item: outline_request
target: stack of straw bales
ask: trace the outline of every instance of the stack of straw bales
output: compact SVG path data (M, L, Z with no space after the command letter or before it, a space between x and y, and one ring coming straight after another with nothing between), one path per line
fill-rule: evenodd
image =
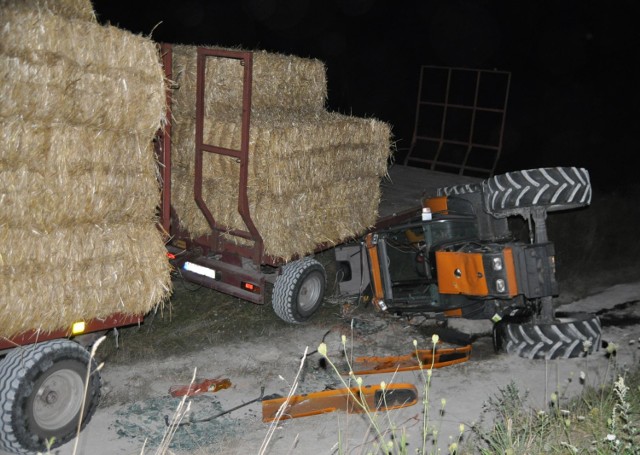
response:
M170 275L163 240L155 224L155 211L160 197L152 141L165 112L164 78L156 46L151 41L113 27L100 26L95 20L90 0L0 0L0 197L0 336L8 337L29 329L48 331L66 327L78 319L101 318L116 312L140 315L165 300L170 290Z
M261 52L253 52L253 73L248 194L251 216L263 239L266 254L287 259L312 252L319 243L335 244L360 234L375 223L380 199L380 178L386 174L390 148L391 133L389 125L380 121L347 116L325 111L327 90L324 64L316 60ZM193 200L195 133L196 48L191 46L175 46L173 74L177 87L173 94L173 203L182 225L194 236L209 234L210 227ZM206 66L204 143L232 149L240 149L242 86L242 67L237 60L208 57ZM237 211L239 164L232 158L205 153L203 163L203 198L217 222L230 229L247 229ZM237 237L230 241L241 242Z

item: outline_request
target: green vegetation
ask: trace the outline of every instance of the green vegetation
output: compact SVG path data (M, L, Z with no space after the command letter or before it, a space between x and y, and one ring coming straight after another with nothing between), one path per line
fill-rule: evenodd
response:
M465 434L465 425L461 423L458 438L450 438L447 450L450 455L493 454L519 455L544 453L559 454L577 454L590 453L600 455L610 454L631 455L640 454L640 368L630 371L621 371L615 361L615 346L609 348L610 362L606 377L608 382L595 387L587 385L585 372L581 372L579 380L583 387L580 395L565 399L559 392L552 392L547 410L536 410L529 406L527 393L522 393L514 381L487 400L484 416L492 422L485 426L482 421ZM423 382L423 403L421 434L422 446L417 449L408 449L406 429L396 426L390 413L377 413L369 409L357 394L352 397L355 402L362 406L368 419L375 442L365 453L390 455L429 454L442 453L438 448L439 417L433 418L430 393L431 379L434 373L433 365L420 365L420 371ZM323 342L318 349L347 388L354 382L360 387L362 379L351 374L345 382L332 361L327 356L326 346ZM442 397L438 414L442 418L446 404L446 399ZM433 334L432 341L434 351L438 340L438 336ZM346 339L343 335L344 352L346 353ZM340 448L340 454L346 448Z
M615 365L612 369L611 382L598 387L586 386L583 375L579 378L584 386L581 394L562 403L557 394L552 394L548 410L536 412L527 405L527 394L521 393L513 382L503 389L487 403L487 413L495 416L495 421L489 429L484 429L480 426L473 428L474 437L464 453L475 453L488 454L501 453L511 455L539 453L569 454L573 453L614 454L632 455L640 452L640 368L630 372L618 371Z

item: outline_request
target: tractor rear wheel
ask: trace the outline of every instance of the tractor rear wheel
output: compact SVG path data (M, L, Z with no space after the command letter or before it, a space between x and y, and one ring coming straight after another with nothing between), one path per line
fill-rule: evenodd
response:
M543 359L574 358L597 351L601 340L601 326L598 316L586 313L557 313L555 319L551 321L536 321L530 318L527 322L512 320L504 320L497 323L494 329L494 341L497 349L529 359Z
M543 207L548 211L564 210L588 205L591 200L591 188L588 171L582 168L570 167L557 167L555 168L543 168L510 172L492 177L483 182L483 190L486 209L496 216L502 216L533 207Z
M469 194L479 193L482 192L482 185L479 183L471 183L467 184L464 184L445 187L441 187L437 189L437 196L447 196Z

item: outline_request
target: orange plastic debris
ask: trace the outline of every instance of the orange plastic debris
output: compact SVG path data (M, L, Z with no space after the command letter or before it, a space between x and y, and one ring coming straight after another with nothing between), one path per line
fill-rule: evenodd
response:
M380 410L390 410L414 405L417 401L418 395L416 387L412 384L406 383L402 384L389 384L383 388L378 385L370 385L359 387L336 389L291 396L288 400L285 396L272 399L266 399L262 400L263 422L270 422L276 420L284 420L328 413L340 410L350 413L361 413L367 410L373 411ZM283 405L285 406L282 413L278 418L278 412Z
M172 397L187 396L193 396L209 392L213 393L223 389L227 389L232 385L229 379L226 378L222 379L217 378L215 379L208 379L187 385L176 385L170 387L169 392Z
M418 350L410 354L399 356L389 356L385 357L375 356L366 356L355 358L353 367L355 375L373 374L416 370L421 368L426 369L439 368L461 363L469 360L471 351L471 345L454 348L437 348L435 350Z

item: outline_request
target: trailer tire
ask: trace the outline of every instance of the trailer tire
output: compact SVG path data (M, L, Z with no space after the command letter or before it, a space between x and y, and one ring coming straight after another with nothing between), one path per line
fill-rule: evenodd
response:
M556 313L556 321L546 322L536 322L529 320L525 322L516 320L504 320L496 324L494 335L495 346L497 350L503 350L509 354L516 354L527 359L543 359L574 358L589 354L598 350L601 342L601 326L599 318L595 315L587 313Z
M0 449L13 453L24 453L39 452L44 453L67 442L76 436L80 415L82 415L81 429L89 422L97 407L100 396L101 379L96 364L87 350L77 343L67 340L54 340L12 350L0 363ZM87 394L83 410L82 404L89 362L92 370L87 388Z
M486 210L495 215L505 214L506 215L534 207L544 207L548 211L563 210L585 206L590 203L592 194L589 176L587 169L572 167L557 167L553 168L543 168L510 172L492 177L483 182L483 188Z
M322 305L326 286L326 273L324 267L315 259L308 257L284 265L280 274L275 281L272 298L272 303L275 313L282 319L287 322L299 324L306 322L317 310Z

